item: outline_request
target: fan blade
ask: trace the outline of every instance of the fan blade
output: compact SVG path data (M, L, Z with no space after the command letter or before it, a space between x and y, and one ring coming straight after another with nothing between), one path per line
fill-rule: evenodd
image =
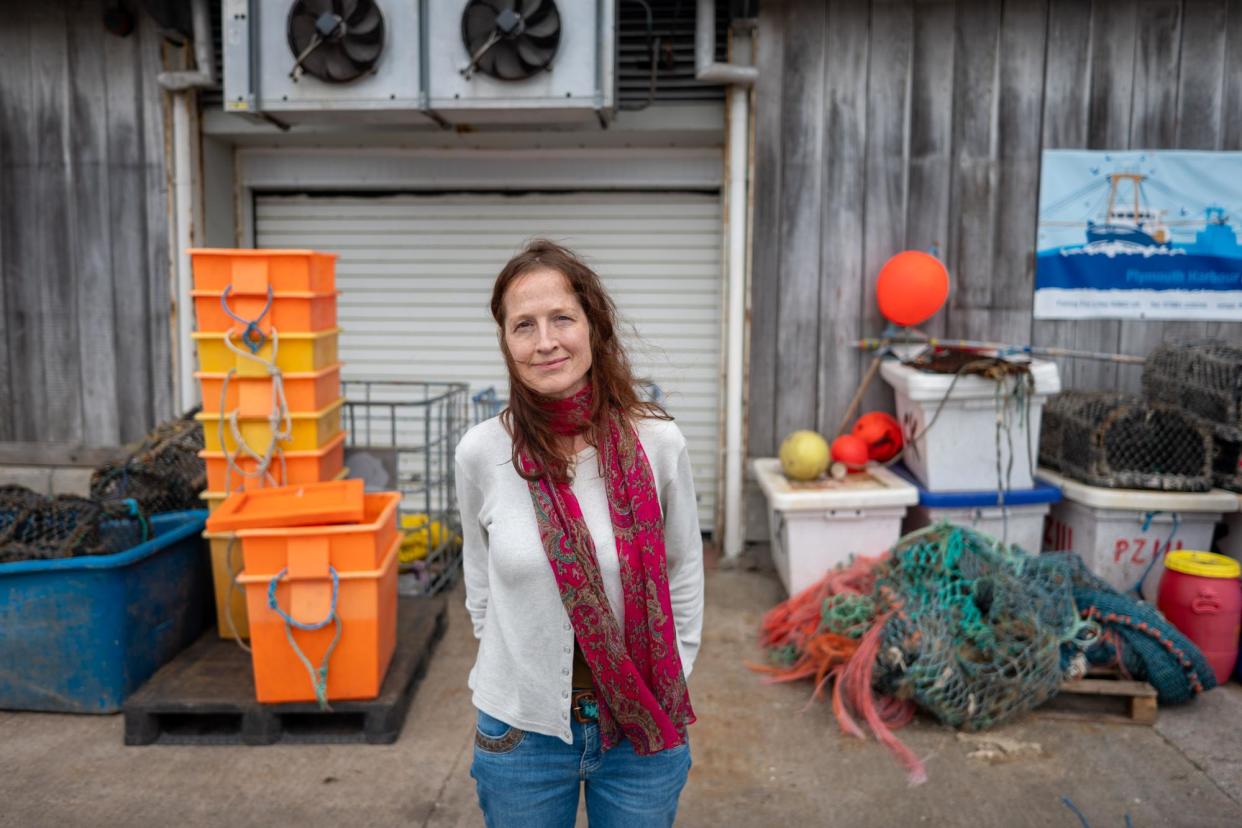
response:
M368 35L378 27L382 27L384 19L377 6L372 5L366 8L362 14L356 15L357 21L348 21L348 35Z
M523 67L511 43L503 42L494 47L491 51L495 53L495 69L494 73L496 77L507 80L517 80L525 77L529 74Z
M329 79L339 82L352 80L362 74L363 68L356 66L340 49L333 49L326 55L326 72Z
M526 35L537 38L546 38L554 35L559 36L560 28L560 21L559 14L554 12L544 16L536 22L527 21L525 32Z
M348 58L361 67L369 67L377 60L383 49L383 43L381 39L371 43L360 41L347 37L341 44L343 51Z
M540 10L543 4L543 0L523 0L521 14L524 20L528 20L536 15Z
M314 18L304 15L299 15L289 20L289 43L295 57L301 53L311 42L315 34Z
M304 13L310 15L312 19L318 18L321 14L328 13L333 11L333 4L332 0L299 0L294 9L296 13Z
M545 68L551 62L556 50L541 49L526 38L520 38L517 42L517 54L530 70L537 70Z
M333 0L334 11L344 20L348 23L350 16L351 18L357 9L358 4L358 0Z
M303 60L301 65L304 72L312 76L321 80L328 80L326 65L327 55L329 47L325 45L315 49Z
M463 34L468 50L472 54L484 44L495 28L496 18L496 11L481 3L470 5L463 18Z

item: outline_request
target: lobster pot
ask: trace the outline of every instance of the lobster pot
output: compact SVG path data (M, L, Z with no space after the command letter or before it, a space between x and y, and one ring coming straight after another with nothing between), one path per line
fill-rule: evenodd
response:
M1153 601L1164 569L1164 557L1170 551L1209 549L1215 526L1222 516L1238 509L1238 497L1219 488L1200 493L1129 490L1086 485L1041 468L1038 475L1062 490L1062 501L1052 505L1044 536L1043 552L1072 551L1081 557L1089 570L1121 592L1134 592L1141 583L1143 597Z
M907 509L919 501L916 488L886 468L872 464L864 472L848 475L846 479L800 482L788 480L782 472L779 459L766 458L753 460L753 471L768 502L772 558L782 582L791 595L814 584L836 565L846 563L855 555L876 556L892 547L901 536L901 525Z
M1039 465L1092 486L1189 492L1205 492L1212 488L1212 441L1207 429L1196 419L1171 406L1147 403L1139 397L1111 393L1067 391L1051 397L1046 405L1039 449Z
M1056 363L1032 360L1027 374L1006 376L998 380L970 374L957 375L924 370L892 360L881 363L881 374L894 390L898 418L901 423L906 444L903 461L921 484L930 491L974 491L1003 486L1022 490L1034 486L1031 464L1034 446L1039 442L1043 401L1061 388ZM1005 425L998 434L998 418Z
M1242 470L1238 467L1242 453L1242 347L1221 341L1201 341L1186 343L1167 343L1155 349L1145 361L1142 380L1145 395L1149 400L1174 406L1198 418L1211 431L1213 442L1212 474L1216 485L1236 491L1242 491Z

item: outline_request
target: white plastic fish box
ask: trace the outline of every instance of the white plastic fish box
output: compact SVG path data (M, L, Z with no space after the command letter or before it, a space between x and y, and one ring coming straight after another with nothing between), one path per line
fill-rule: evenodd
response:
M794 594L822 579L828 570L855 555L878 555L891 547L901 537L901 526L907 507L918 502L917 489L887 469L873 465L840 481L830 479L805 483L787 480L778 459L766 458L753 460L753 470L767 499L772 557L781 580L790 594Z
M1006 489L1028 489L1034 486L1031 462L1037 456L1043 405L1047 397L1061 391L1057 364L1044 360L1032 360L1029 365L1035 388L1020 404L1013 391L1026 377L1007 377L998 402L998 382L974 375L961 375L954 384L954 375L923 372L892 359L881 363L881 375L895 390L897 415L907 444L902 460L929 491L975 491L998 487L998 452L1002 474L1007 475ZM1006 416L1009 434L997 434L998 413ZM1013 471L1007 470L1012 453ZM935 416L935 424L923 432Z
M1233 494L1238 501L1238 507L1240 511L1224 514L1222 521L1226 530L1224 535L1218 541L1220 552L1242 563L1242 495Z
M1135 592L1141 579L1143 598L1153 603L1164 568L1164 556L1170 550L1210 550L1214 527L1224 514L1238 510L1237 494L1218 489L1203 493L1188 493L1106 488L1087 485L1041 468L1038 475L1062 490L1063 500L1052 507L1046 526L1043 551L1075 551L1092 572L1121 592Z
M1037 480L1033 488L1005 491L1003 507L1000 495L994 488L971 492L932 492L918 486L919 502L908 510L902 531L906 533L943 521L970 528L1008 544L1014 545L1031 554L1038 554L1042 548L1045 521L1052 504L1062 499L1059 488ZM909 472L898 465L894 470L904 478Z

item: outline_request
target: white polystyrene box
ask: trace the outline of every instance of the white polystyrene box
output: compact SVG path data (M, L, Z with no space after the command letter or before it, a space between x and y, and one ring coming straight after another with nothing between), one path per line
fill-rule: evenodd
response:
M1008 377L1003 397L1005 409L998 412L997 382L977 376L961 375L954 384L954 375L923 372L892 359L881 363L881 374L895 391L897 413L907 444L902 461L929 491L966 491L998 488L998 455L1006 489L1028 489L1034 485L1031 462L1037 456L1043 405L1047 397L1060 391L1060 380L1056 363L1034 359L1029 364L1035 387L1027 405L1018 406L1012 392L1020 378ZM1009 424L1008 435L997 435L998 413L1004 414ZM935 416L935 423L922 435L922 431ZM1012 471L1007 467L1012 453ZM911 437L921 434L920 438L912 442Z
M779 460L772 458L755 459L751 465L768 502L771 553L780 578L791 595L816 583L833 567L857 555L877 555L891 547L901 537L901 526L907 507L918 502L917 489L887 469L873 465L864 472L848 476L844 481L827 480L810 483L791 482L782 473Z
M1242 563L1242 511L1224 514L1222 521L1225 526L1226 531L1224 535L1219 541L1220 552ZM1242 509L1242 495L1235 495L1239 500L1239 509Z
M1062 489L1062 502L1053 505L1046 525L1043 546L1044 551L1075 551L1092 572L1121 592L1134 592L1141 578L1143 598L1153 603L1164 568L1164 556L1170 549L1209 550L1215 525L1224 514L1238 510L1238 496L1216 488L1204 493L1188 493L1106 488L1091 486L1069 479L1045 469L1039 469L1039 476Z
M907 533L941 521L970 528L1011 545L1016 545L1026 552L1037 554L1041 549L1045 520L1050 508L1048 503L1006 506L1005 509L998 506L953 508L933 507L919 505L909 508L902 530Z

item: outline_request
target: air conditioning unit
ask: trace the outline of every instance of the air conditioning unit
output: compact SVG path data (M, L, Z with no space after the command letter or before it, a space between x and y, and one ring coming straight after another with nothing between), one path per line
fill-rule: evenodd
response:
M428 4L425 22L428 100L431 109L449 121L524 120L539 121L610 117L615 103L615 0L438 0Z
M363 122L397 123L426 121L469 123L526 121L533 123L610 118L615 105L616 0L222 0L222 17L224 109L229 112L268 115L290 123L322 120L344 112Z
M418 111L425 106L421 69L420 3L409 0L223 0L222 14L224 110L241 113L267 113L292 120L312 120L318 115L348 111L373 114L368 120L422 120Z

